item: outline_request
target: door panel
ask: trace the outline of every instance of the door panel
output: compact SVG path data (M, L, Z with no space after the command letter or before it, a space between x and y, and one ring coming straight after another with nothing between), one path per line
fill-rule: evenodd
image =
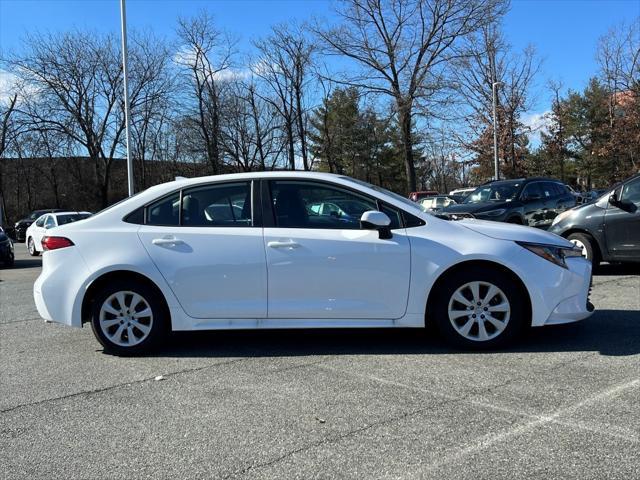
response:
M157 223L161 225L143 225L137 233L145 248L188 315L197 318L265 318L267 313L267 280L262 228L253 226L251 216L251 192L249 182L230 184L216 184L184 190L181 195L171 195L149 206L145 215L148 223Z
M271 186L268 210L273 209L275 226L265 228L264 232L268 277L268 317L273 318L393 319L402 317L406 310L410 278L410 245L404 229L395 228L391 239L381 240L377 231L360 229L359 218L363 212L377 207L375 199L350 192L329 183L293 181L273 181ZM339 214L324 215L318 204L324 201L339 206ZM398 216L391 221L397 228Z
M266 271L262 232L261 228L172 227L152 226L141 226L138 233L140 240L188 315L197 318L265 318L267 313L266 294Z
M624 185L621 191L621 200L629 203L631 211L624 210L609 204L605 215L604 227L608 251L611 256L623 260L627 259L636 260L640 260L640 177Z
M540 182L534 182L526 185L521 196L523 204L523 208L525 221L525 225L536 227L542 225L544 222L544 215L545 201L542 190L540 187Z
M394 230L392 240L379 240L377 231L361 230L335 230L266 228L265 235L269 290L269 318L365 318L388 319L399 318L405 314L410 278L410 244L403 230Z

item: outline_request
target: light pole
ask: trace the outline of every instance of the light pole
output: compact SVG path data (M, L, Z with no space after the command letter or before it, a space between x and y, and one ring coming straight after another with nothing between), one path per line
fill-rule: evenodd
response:
M132 196L134 192L133 166L130 151L129 107L128 84L127 53L126 13L126 9L125 0L120 0L121 18L122 53L123 72L124 104L125 125L127 162L128 188L128 195Z
M496 87L502 84L502 82L497 81L492 83L492 90L493 112L493 130L494 152L494 158L495 180L499 180L499 172L498 149L498 136L497 103L497 96Z

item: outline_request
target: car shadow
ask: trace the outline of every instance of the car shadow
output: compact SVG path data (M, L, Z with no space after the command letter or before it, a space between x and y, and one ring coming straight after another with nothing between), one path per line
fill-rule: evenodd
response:
M260 357L283 356L339 355L405 355L467 353L484 354L449 347L433 329L396 329L392 330L374 329L317 329L313 330L275 330L180 332L173 332L167 346L157 352L155 356L168 357ZM623 310L600 310L587 320L572 324L533 328L526 331L522 338L511 347L491 352L492 353L563 352L593 351L608 356L626 356L640 353L640 311Z
M620 275L640 275L640 263L628 263L624 264L601 264L593 270L593 275L597 276Z
M37 267L42 267L42 261L41 257L33 257L35 258L21 259L15 259L13 267L9 267L6 269L21 269Z

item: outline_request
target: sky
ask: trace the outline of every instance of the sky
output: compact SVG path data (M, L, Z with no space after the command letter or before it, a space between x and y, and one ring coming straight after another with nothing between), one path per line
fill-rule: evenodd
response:
M543 63L534 91L534 101L528 117L534 123L548 108L550 98L544 86L549 79L561 80L565 87L575 90L582 89L597 70L595 55L598 39L607 33L611 27L640 15L640 0L512 0L511 8L504 20L503 27L508 42L517 50L534 45ZM156 34L173 39L177 17L194 15L204 8L212 13L220 26L238 36L240 50L249 50L251 39L266 35L272 25L294 19L304 21L314 16L332 19L332 0L126 0L128 28L153 30ZM0 0L0 55L20 52L22 38L29 32L65 31L76 28L120 34L120 0Z

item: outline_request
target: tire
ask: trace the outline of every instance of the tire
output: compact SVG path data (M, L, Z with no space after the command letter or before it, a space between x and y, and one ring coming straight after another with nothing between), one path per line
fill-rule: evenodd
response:
M519 217L512 217L508 219L506 223L522 225L523 224Z
M143 283L132 281L121 280L108 285L98 292L92 301L91 324L94 335L104 348L104 352L122 356L136 356L151 352L161 345L165 338L170 324L168 312L160 293L155 289Z
M566 238L570 241L583 250L583 254L587 259L591 261L594 267L598 265L600 261L599 253L595 245L595 240L590 235L582 233L572 233Z
M35 244L35 243L32 237L29 237L27 241L28 250L30 255L35 257L40 255L40 252L36 249Z
M530 322L530 316L526 307L526 299L511 277L497 270L475 267L471 267L452 274L441 283L432 307L439 330L449 343L466 349L481 350L498 348L512 343Z
M4 265L5 267L10 268L14 266L15 262L15 258L13 254L10 254L4 261Z

